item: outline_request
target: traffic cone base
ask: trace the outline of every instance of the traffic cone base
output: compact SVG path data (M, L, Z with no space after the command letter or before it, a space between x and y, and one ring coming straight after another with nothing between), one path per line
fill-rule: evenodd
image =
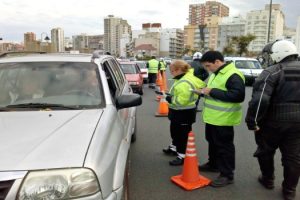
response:
M197 178L198 180L194 182L187 182L183 181L183 179L182 175L179 175L171 177L171 179L173 182L181 187L186 190L192 190L200 188L207 186L211 183L211 180L210 180L203 176L199 175Z
M193 190L199 188L204 187L210 184L211 180L205 177L200 175L198 167L198 161L196 153L195 138L195 136L191 131L188 136L188 139L186 151L184 160L183 171L181 175L179 175L171 177L171 179L174 183L187 190Z

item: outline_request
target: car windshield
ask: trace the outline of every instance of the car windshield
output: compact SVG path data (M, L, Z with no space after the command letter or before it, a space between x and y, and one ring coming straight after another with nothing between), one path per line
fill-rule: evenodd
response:
M141 69L146 69L147 67L146 68L146 63L144 62L136 62L136 63L140 68Z
M254 60L236 60L235 63L236 68L243 69L262 69L262 68L259 62Z
M137 72L135 64L121 64L121 67L124 74L136 74L139 72Z
M0 63L0 106L2 109L7 107L12 108L27 108L72 109L89 109L102 107L104 103L101 83L98 69L96 64L92 63L66 62L26 62L22 63Z

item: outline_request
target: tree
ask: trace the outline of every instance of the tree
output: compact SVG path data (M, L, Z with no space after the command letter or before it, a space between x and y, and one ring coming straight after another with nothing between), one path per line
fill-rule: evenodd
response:
M233 36L231 39L232 42L236 47L237 48L236 53L240 56L244 55L242 54L247 54L248 52L248 46L250 43L251 42L256 38L256 36L251 34L249 34L245 36Z

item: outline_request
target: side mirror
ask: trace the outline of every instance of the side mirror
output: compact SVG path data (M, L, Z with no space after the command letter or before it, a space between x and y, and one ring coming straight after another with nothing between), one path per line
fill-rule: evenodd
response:
M124 94L126 95L122 95L118 97L117 96L116 103L116 107L117 109L121 109L131 107L138 106L142 104L142 99L140 95L136 94Z

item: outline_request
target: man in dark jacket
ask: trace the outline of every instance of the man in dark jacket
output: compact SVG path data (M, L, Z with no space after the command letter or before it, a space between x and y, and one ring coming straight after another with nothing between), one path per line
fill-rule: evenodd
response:
M254 155L258 160L261 170L261 174L258 180L266 189L274 189L274 155L277 148L279 148L282 154L282 164L284 168L284 179L282 183L282 192L285 200L291 200L295 198L296 190L300 174L300 84L300 63L297 59L298 54L295 45L289 41L284 40L280 40L269 44L263 49L263 55L268 55L272 59L273 65L265 69L254 83L252 98L250 102L246 118L246 122L249 130L253 130L255 134L255 139L258 147ZM267 58L268 62L271 60Z
M193 56L193 60L190 65L191 65L192 68L194 68L194 75L203 81L205 81L209 75L206 69L202 66L200 61L202 56L203 55L199 52L195 52Z
M234 182L235 157L234 134L234 130L233 126L240 124L242 116L242 109L240 103L244 101L245 95L245 85L244 83L245 79L242 73L237 69L235 67L233 63L225 63L223 55L217 51L208 51L201 57L201 62L205 68L212 72L208 81L207 87L202 89L201 93L205 95L204 99L203 120L206 124L205 130L206 138L209 144L209 159L207 163L200 166L200 171L220 171L220 175L216 180L212 181L211 186L216 187L220 187L225 186Z

